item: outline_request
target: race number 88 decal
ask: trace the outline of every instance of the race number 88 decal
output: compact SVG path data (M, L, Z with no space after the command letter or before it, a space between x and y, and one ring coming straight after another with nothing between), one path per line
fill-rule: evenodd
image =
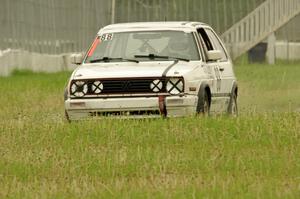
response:
M113 39L113 34L105 34L101 36L100 39L102 41L109 41Z

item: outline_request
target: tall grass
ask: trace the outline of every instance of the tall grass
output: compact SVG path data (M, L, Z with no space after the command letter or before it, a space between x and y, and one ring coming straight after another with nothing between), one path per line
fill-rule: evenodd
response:
M26 72L16 72L12 77L0 78L1 105L0 118L0 198L172 198L300 198L300 114L296 111L299 107L299 91L300 85L297 76L300 72L299 66L295 65L283 66L241 65L236 67L236 74L239 80L240 90L239 100L240 114L239 118L230 118L222 116L207 118L197 117L137 120L122 120L106 119L68 123L63 119L63 90L70 73L44 74L34 74Z
M300 63L290 64L286 64L282 63L277 65L264 65L260 64L252 65L238 65L235 69L237 77L239 81L239 106L241 110L241 113L246 113L250 111L254 111L259 113L264 112L295 112L293 111L300 112L300 80L299 76L300 72Z

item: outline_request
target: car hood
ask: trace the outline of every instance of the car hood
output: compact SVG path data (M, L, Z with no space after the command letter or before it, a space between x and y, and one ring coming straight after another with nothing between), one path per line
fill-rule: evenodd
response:
M196 62L186 62L182 61L176 62L172 61L156 62L146 62L132 63L134 62L114 63L85 64L80 66L74 71L73 75L73 79L81 79L104 78L118 78L141 77L160 77L164 74L167 76L182 76L186 73L192 71L196 67L200 65L199 62L195 63Z

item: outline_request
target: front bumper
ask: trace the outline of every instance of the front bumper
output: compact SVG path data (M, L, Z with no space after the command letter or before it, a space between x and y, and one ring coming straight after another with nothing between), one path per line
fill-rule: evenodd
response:
M67 99L65 102L65 106L66 112L70 120L77 120L86 118L94 116L107 115L115 115L127 117L160 117L162 113L162 105L161 101L158 96L156 97L133 97L111 98L105 98L83 99ZM195 114L198 97L193 95L186 95L182 96L165 96L163 105L166 111L166 116L179 116L190 115Z

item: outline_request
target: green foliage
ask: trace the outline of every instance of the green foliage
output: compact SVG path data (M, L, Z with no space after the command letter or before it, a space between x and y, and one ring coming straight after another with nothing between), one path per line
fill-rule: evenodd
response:
M209 118L195 117L162 119L128 120L105 119L74 122L70 124L64 120L63 99L63 90L70 73L44 74L35 74L27 72L16 72L12 77L0 78L1 103L0 120L0 198L172 198L300 198L300 172L300 115L296 110L300 105L299 64L270 66L260 65L239 65L235 68L239 83L239 96L240 114L238 118L215 116Z

